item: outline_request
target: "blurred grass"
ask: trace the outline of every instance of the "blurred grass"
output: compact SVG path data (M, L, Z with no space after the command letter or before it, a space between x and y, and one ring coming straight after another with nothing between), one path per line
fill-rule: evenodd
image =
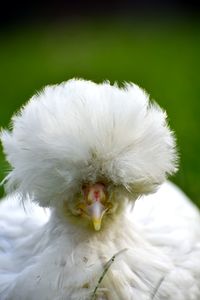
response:
M132 81L145 88L160 105L167 110L171 127L175 130L181 159L179 171L173 179L200 207L200 162L199 158L200 148L199 130L200 126L200 78L199 74L200 66L199 54L200 50L200 24L185 22L171 22L148 23L109 20L102 22L97 20L92 22L46 25L38 24L34 26L21 27L3 32L0 38L0 71L1 93L0 126L7 126L13 113L38 90L47 84L57 83L73 77L81 77L99 82L108 78L111 82ZM7 169L1 149L0 152L0 180L4 177Z

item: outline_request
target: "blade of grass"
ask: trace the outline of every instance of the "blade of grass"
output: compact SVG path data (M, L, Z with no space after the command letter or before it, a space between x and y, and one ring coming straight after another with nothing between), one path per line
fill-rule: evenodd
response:
M129 249L125 248L121 250L113 255L108 261L105 265L102 275L101 275L95 288L92 295L91 300L95 300L96 295L100 285L103 279L111 266L115 260L116 258L117 257Z

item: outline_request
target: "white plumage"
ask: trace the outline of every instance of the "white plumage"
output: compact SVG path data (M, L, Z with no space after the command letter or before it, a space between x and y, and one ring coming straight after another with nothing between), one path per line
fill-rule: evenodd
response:
M133 84L127 84L121 89L106 82L98 85L89 81L79 80L71 80L59 85L46 87L43 91L32 98L24 108L13 119L13 131L2 131L1 138L6 156L12 168L5 180L6 187L11 193L0 203L0 300L7 300L80 300L104 299L112 300L200 300L200 218L198 210L177 187L166 181L166 176L176 171L176 158L174 138L166 123L166 114L154 103L150 103L148 96L142 89Z

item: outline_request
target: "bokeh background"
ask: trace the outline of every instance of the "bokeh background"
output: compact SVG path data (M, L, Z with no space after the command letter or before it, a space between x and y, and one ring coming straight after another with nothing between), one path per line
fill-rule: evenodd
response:
M72 1L32 1L25 3L18 1L12 3L7 1L0 13L0 108L0 127L7 127L12 114L36 92L47 84L53 84L61 82L73 77L81 77L99 82L108 79L112 83L116 81L120 84L126 81L132 81L144 88L150 93L151 98L156 100L168 113L170 125L176 133L180 160L179 172L170 179L176 182L200 207L200 141L199 137L200 125L200 33L199 8L198 3L191 1L150 1L144 0L136 1L132 0L118 1ZM0 180L4 177L9 168L4 159L2 149L0 149ZM1 186L0 193L3 197L3 190Z

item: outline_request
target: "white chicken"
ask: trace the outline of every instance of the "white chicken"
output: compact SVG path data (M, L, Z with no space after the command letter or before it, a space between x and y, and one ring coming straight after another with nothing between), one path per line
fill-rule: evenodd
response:
M58 85L47 87L31 99L12 120L13 127L12 131L2 131L1 138L7 159L12 168L4 182L9 193L0 205L0 300L92 300L96 299L119 300L200 300L200 217L197 209L177 187L166 181L166 176L176 171L176 155L174 138L166 123L166 115L157 104L149 102L149 96L135 84L126 84L122 89L116 85L112 86L107 82L100 84L74 79Z

